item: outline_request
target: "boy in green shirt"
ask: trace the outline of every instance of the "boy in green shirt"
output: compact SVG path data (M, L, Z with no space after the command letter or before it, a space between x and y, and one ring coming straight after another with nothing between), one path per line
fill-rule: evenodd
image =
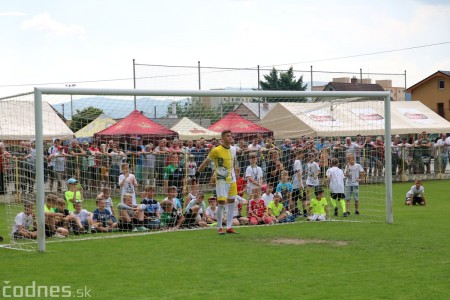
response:
M64 193L67 208L71 213L74 212L74 204L76 200L80 201L84 200L82 195L81 190L82 189L77 186L77 180L73 178L70 178L67 182L68 189L69 190Z
M308 216L307 220L310 221L326 221L328 218L328 204L326 198L324 197L324 193L323 189L318 188L315 193L315 197L311 200L308 212Z

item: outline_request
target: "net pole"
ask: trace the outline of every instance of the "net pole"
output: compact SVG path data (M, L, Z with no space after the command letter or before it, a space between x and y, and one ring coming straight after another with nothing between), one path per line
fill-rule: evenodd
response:
M385 115L385 173L386 195L386 220L387 224L393 224L392 196L392 160L391 153L392 149L391 148L391 123L390 96L386 96L384 101Z
M35 116L36 151L36 195L37 217L37 231L38 233L37 238L38 248L38 252L45 252L46 249L45 244L45 223L44 200L45 196L44 189L44 155L43 132L42 102L42 93L35 87L34 94Z

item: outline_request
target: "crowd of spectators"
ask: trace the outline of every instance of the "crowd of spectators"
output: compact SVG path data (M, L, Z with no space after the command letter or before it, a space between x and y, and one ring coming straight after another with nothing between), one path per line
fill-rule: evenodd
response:
M44 159L45 180L49 193L46 203L46 232L47 236L64 237L71 233L79 234L119 230L142 231L154 229L205 227L224 220L217 220L215 215L216 201L214 197L208 199L209 207L205 205L205 194L214 183L212 179L215 166L211 164L203 177L198 177L197 168L205 159L211 149L221 142L215 139L208 141L201 139L197 141L160 140L155 148L151 142L143 146L141 138L133 138L128 147L114 140L98 146L96 142L79 142L74 139L64 146L58 138L45 148ZM403 137L395 136L387 144L382 137L361 136L341 138L301 138L294 141L286 139L280 143L275 143L272 138L258 136L249 141L239 138L235 144L237 151L236 170L239 196L236 202L234 216L236 224L269 224L294 220L297 215L320 220L328 218L328 211L319 207L316 213L313 204L322 207L323 191L320 186L325 182L331 168L348 168L348 157L361 166L360 174L368 177L382 177L385 173L384 154L386 145L390 145L392 152L392 175L411 174L444 173L447 167L450 141L446 134L442 134L432 141L425 131L415 136ZM6 194L9 178L21 192L30 194L34 192L36 160L36 152L34 142L24 142L8 150L4 143L0 143L0 194ZM35 234L27 229L33 222L33 204L25 200L23 212L18 216L14 234L14 238L36 238ZM92 190L96 195L96 209L91 213L82 208L82 190ZM115 189L121 195L116 214L110 195ZM158 189L167 197L160 202L154 198ZM247 212L243 215L242 208L247 204ZM302 208L298 207L297 201L302 201ZM345 211L344 202L341 209Z
M215 139L208 141L204 139L184 141L160 139L156 146L152 143L143 144L142 138L132 138L128 144L112 140L100 145L95 141L90 143L86 141L79 143L75 138L66 144L56 138L51 145L46 145L44 156L44 180L50 192L55 191L61 193L65 181L70 178L78 178L81 185L85 190L98 191L101 187L108 186L114 189L119 188L119 177L121 173L121 164L127 162L138 183L164 187L176 186L181 194L185 186L194 175L197 167L203 162L211 148L218 145L219 141ZM386 143L381 136L376 137L356 135L356 137L314 138L303 137L293 141L289 139L276 142L270 137L257 136L251 140L239 139L234 143L237 148L237 159L240 175L247 179L246 172L251 163L258 166L256 177L257 182L250 181L247 188L251 188L256 184L268 183L273 185L278 183L282 171L287 170L290 177L294 172L294 162L297 156L303 161L307 161L310 156L320 166L320 177L323 178L324 169L328 167L332 158L337 157L340 166L344 166L347 153L355 154L356 162L362 165L369 178L373 176L383 177L385 173L384 154ZM448 161L450 138L444 133L431 140L426 132L402 137L395 135L390 142L392 154L392 174L416 174L445 173ZM35 185L36 153L34 142L21 141L18 145L7 145L0 141L0 194L6 193L8 188L13 188L15 192L32 193ZM199 179L202 184L207 183L215 166L210 164L208 172L203 172ZM254 157L254 161L249 161L250 154Z

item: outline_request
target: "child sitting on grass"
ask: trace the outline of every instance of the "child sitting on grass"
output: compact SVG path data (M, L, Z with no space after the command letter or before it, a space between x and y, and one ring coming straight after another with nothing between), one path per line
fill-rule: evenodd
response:
M92 213L82 208L82 201L76 200L74 204L74 209L73 215L78 219L74 221L72 225L73 232L74 234L85 233L89 232L94 233L96 232L95 227L93 221L93 217Z
M410 190L406 193L406 196L405 205L410 205L408 206L417 205L426 206L426 201L424 193L424 186L423 188L421 179L416 179L415 181L415 185L412 186Z
M144 226L150 229L158 229L160 225L160 217L161 219L160 210L161 210L160 203L156 200L154 198L155 191L155 187L151 185L147 185L144 187L143 198L141 204L145 205L144 216Z
M273 200L269 203L268 210L268 214L272 219L274 223L294 222L295 220L295 216L293 215L288 215L284 206L283 203L281 194L277 193L273 196Z
M161 221L160 225L162 229L178 229L184 221L184 216L178 212L176 208L174 206L173 208L173 203L171 200L165 199L160 204L162 210L161 217L160 221Z
M315 197L311 200L308 213L309 215L307 219L309 221L326 221L328 218L328 204L326 198L324 197L324 193L323 189L319 188L318 188L315 193Z
M252 192L252 199L249 201L248 206L248 212L249 222L251 225L266 224L272 224L273 222L272 218L267 215L267 212L265 204L263 199L261 199L260 194L260 189L258 188L254 188Z
M24 211L16 215L13 228L13 235L14 239L36 239L37 237L36 222L34 216L34 203L27 201L23 201Z
M144 226L144 215L145 205L139 204L141 205L133 205L133 195L128 193L123 196L124 203L119 203L118 207L119 219L119 227L123 230L142 231L146 231L149 229Z
M185 209L184 216L185 219L182 226L187 228L199 226L202 227L207 227L206 218L206 206L204 202L203 203L204 197L204 192L199 191L194 199L190 200Z
M44 206L45 220L45 233L46 237L50 237L63 238L67 236L69 232L68 230L62 227L57 227L56 224L59 218L63 218L64 214L54 211L57 204L58 197L53 194L48 194L46 198L46 202Z
M117 228L118 227L117 223L113 221L112 216L109 210L106 209L106 203L103 197L97 197L96 202L97 207L93 212L93 221L96 231L103 232L110 232Z

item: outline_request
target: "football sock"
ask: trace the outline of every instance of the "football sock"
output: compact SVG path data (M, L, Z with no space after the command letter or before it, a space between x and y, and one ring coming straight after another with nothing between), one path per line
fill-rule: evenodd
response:
M217 207L217 228L222 228L222 223L224 207L226 206L219 204Z
M342 210L342 212L346 212L346 204L344 199L340 199L342 200L339 200Z
M336 200L331 198L330 201L334 209L335 207L336 209Z
M228 203L227 206L227 229L231 228L232 226L233 217L234 209L234 203Z

